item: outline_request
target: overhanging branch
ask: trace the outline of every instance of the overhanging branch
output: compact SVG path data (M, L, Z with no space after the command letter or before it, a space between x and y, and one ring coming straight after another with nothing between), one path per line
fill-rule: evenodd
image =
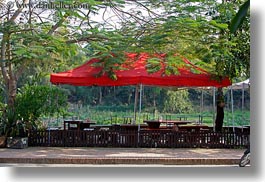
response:
M69 13L65 13L65 15L61 18L63 19L61 19L53 26L51 26L53 27L49 30L48 35L52 35L55 31L56 29L60 27L65 20L66 20L69 15Z
M93 41L106 40L110 40L106 37L100 36L90 36L88 37L83 37L71 40L66 41L66 43L70 44L73 43L86 42Z

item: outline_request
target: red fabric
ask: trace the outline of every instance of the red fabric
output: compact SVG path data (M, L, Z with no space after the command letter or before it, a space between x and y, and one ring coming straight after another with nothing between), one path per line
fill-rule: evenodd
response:
M179 75L161 76L164 70L163 65L160 71L151 74L147 72L146 68L145 68L147 60L150 56L146 53L141 53L140 55L135 53L128 53L126 63L130 63L129 66L124 64L123 67L127 69L123 70L119 70L115 72L117 76L117 80L112 80L105 74L99 77L95 77L103 68L92 66L92 64L100 60L97 59L92 59L80 66L71 70L63 72L51 74L50 81L54 84L66 84L80 86L90 86L94 85L101 86L121 86L143 84L143 85L164 86L189 87L213 86L218 87L225 87L231 85L231 81L227 78L220 81L215 80L205 71L193 65L185 58L183 58L183 62L190 67L200 72L198 74L192 73L188 67L184 67L178 68L179 72ZM163 57L164 55L160 55Z

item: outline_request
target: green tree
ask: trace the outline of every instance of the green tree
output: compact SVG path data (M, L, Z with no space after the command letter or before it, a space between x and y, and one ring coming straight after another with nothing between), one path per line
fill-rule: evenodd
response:
M189 99L189 95L187 90L179 90L175 91L169 90L164 90L163 93L164 91L163 95L165 95L165 96L162 103L162 112L179 114L182 113L190 113L194 110L192 110L192 105Z
M15 103L15 113L17 114L17 118L23 121L32 123L32 124L39 119L39 117L43 115L48 116L52 116L56 113L60 113L64 111L64 110L67 106L67 97L66 92L59 88L54 86L43 86L35 85L31 86L27 85L22 88L20 92L17 96Z
M68 9L57 8L53 9L41 9L25 6L32 1L24 0L16 9L10 6L1 12L1 17L0 31L2 35L1 44L1 71L7 95L9 107L14 105L17 92L18 80L23 76L28 79L31 74L41 71L60 71L68 69L84 60L84 54L87 60L92 57L102 57L100 65L104 65L104 69L100 74L107 73L112 79L116 79L114 72L124 60L123 51L131 52L167 53L165 74L179 74L175 66L181 64L180 57L175 57L175 53L186 57L193 63L207 70L217 77L228 76L232 79L238 76L249 74L249 43L249 17L235 34L229 33L229 25L241 4L241 0L230 3L221 3L215 0L203 1L192 1L184 0L172 1L148 0L134 1L115 0L107 1L83 0L78 3L88 4L87 8L79 9L72 8ZM62 2L69 7L78 2L69 0ZM101 15L99 20L93 19L94 15ZM52 3L61 3L57 0Z
M53 114L63 112L67 104L67 98L66 93L62 90L56 87L44 86L37 86L35 85L31 86L27 85L21 90L17 96L16 100L14 104L15 107L11 107L7 106L1 114L0 123L0 135L11 136L27 136L26 134L27 130L36 129L37 127L37 122L40 116L44 115L47 116L52 116Z
M161 19L161 23L145 34L141 37L142 43L141 45L148 50L158 52L166 52L170 54L166 60L167 68L166 73L170 74L172 73L176 74L179 72L172 66L181 64L178 57L173 56L176 52L187 57L190 61L212 73L216 80L224 76L228 76L231 80L240 77L249 77L250 59L250 42L249 19L249 12L247 11L248 1L241 7L242 1L237 1L232 3L224 1L220 3L216 1L195 1L191 3L190 1L183 0L181 1L173 1L169 3L164 2L160 4L165 10L164 19ZM222 89L218 89L216 126L217 126L216 130L220 130L223 122L223 107L221 107L220 102L223 94ZM241 16L244 15L245 21L240 21L241 26L236 31L231 33L230 30L238 16L236 16L237 10ZM151 44L146 43L151 41ZM244 13L241 12L242 8Z
M105 1L85 0L78 2L72 0L66 1L52 1L52 7L46 6L42 8L36 6L32 0L25 0L21 1L15 0L16 7L10 3L1 9L0 31L1 37L1 70L3 81L7 95L7 102L9 106L13 106L15 101L18 87L18 82L21 77L28 77L27 73L30 74L36 74L41 71L44 72L61 71L77 65L86 60L92 57L97 57L99 53L101 58L110 57L105 62L105 72L109 73L109 76L114 78L112 66L107 66L121 62L122 56L118 58L113 57L112 53L127 51L135 41L135 37L128 34L122 34L117 25L111 25L107 19L105 12L110 10L115 16L119 18L117 22L130 28L132 26L127 26L129 21L121 21L127 19L134 19L138 21L138 24L142 22L148 22L142 14L134 14L132 9L128 12L123 10L126 1L120 0ZM94 16L99 14L101 10L105 11L102 16L102 21L93 19ZM145 5L137 2L129 2L138 5L145 9ZM81 5L82 3L84 8L73 8L74 5ZM66 8L56 8L62 3ZM20 86L24 85L23 80ZM84 54L86 57L84 61Z

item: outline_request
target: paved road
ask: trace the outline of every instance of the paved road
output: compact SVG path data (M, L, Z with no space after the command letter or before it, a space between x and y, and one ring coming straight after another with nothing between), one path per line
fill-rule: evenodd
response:
M148 166L160 165L170 167L177 165L217 165L231 165L237 166L238 162L244 151L244 149L211 149L189 148L185 149L181 148L174 149L166 148L88 148L84 147L84 148L42 147L29 147L25 149L14 149L0 148L0 165L15 165L19 164L24 165L62 165L66 166L71 165L73 166L86 165L100 166L105 165L125 166L140 165L150 165Z

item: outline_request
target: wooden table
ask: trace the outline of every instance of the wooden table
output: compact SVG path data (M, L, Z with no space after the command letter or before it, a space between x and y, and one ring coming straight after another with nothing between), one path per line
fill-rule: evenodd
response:
M90 128L95 130L96 131L106 131L114 128L112 127L115 125L107 124L92 124L94 125L90 126Z
M64 120L64 130L68 129L69 130L77 130L75 129L80 130L80 123L83 121L81 120ZM76 125L74 127L71 125Z
M179 125L183 125L191 123L191 121L187 121L171 120L161 120L163 121L155 120L144 120L143 122L147 123L149 128L152 129L158 129L160 127L161 123L164 123L168 125L171 124L169 125L174 125L178 127Z
M193 124L195 125L178 125L178 129L181 131L198 131L202 129L209 129L209 126L207 125L197 124Z
M165 123L167 125L174 125L178 126L179 125L183 125L193 123L190 121L176 120L168 120L164 121L161 121L161 123Z
M80 125L80 129L83 130L91 127L91 124L96 124L96 122L90 121L84 121L86 122L81 122Z
M142 128L146 128L149 126L146 124L139 124L141 125L135 124L119 124L121 125L117 125L122 129L128 131L133 131L131 130L136 131L138 131L139 127L141 130Z
M96 123L91 121L75 120L65 120L64 123L64 130L66 130L66 126L67 124L67 129L70 130L84 130L85 128L89 128L91 124L96 124ZM74 127L70 126L72 125L77 125Z

